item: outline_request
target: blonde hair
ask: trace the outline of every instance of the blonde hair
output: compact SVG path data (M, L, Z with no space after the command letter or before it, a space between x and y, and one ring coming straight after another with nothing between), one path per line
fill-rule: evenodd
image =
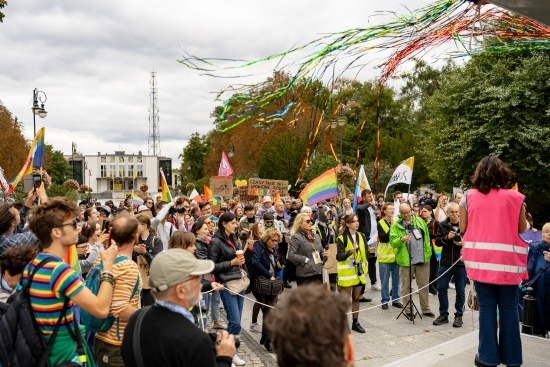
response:
M282 235L280 231L276 228L274 227L272 227L264 231L263 235L261 237L262 242L267 243L268 240L272 238L277 237L277 241L280 242L282 239Z
M550 232L550 222L549 222L545 224L544 224L542 228L542 232L545 233L546 233Z
M305 219L303 218L310 219L310 214L308 213L299 213L296 217L294 221L293 226L290 232L290 235L293 235L299 232L301 222Z

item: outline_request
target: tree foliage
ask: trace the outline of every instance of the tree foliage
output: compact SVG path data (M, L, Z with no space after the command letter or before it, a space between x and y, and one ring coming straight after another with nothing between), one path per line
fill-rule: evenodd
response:
M0 139L0 166L4 170L4 174L9 183L20 171L29 153L30 145L25 139L23 135L23 125L14 118L9 110L0 102L0 130L2 133L2 139Z
M187 146L183 150L179 157L182 161L182 165L180 171L182 179L181 181L183 186L183 182L193 182L205 177L205 172L204 159L210 149L210 137L207 135L202 135L197 132L191 135Z
M52 179L52 184L57 184L59 185L66 181L67 179L72 177L72 170L70 165L64 157L63 153L58 150L53 150L53 146L47 144L45 148L46 152L45 157L44 167Z
M550 124L550 57L548 53L536 52L517 54L481 54L473 57L467 64L446 74L439 89L428 99L429 125L431 131L429 152L431 156L430 174L444 185L469 187L469 179L480 159L487 155L495 155L510 165L514 172L513 182L518 182L520 191L528 195L528 201L541 216L543 207L550 203L550 188L542 177L550 164L549 148Z
M5 8L3 7L7 6L7 0L0 0L0 9ZM5 16L3 13L3 12L0 11L0 23L2 23Z

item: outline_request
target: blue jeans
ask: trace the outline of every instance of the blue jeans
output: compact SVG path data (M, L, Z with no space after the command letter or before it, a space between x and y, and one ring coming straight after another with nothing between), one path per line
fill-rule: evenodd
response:
M240 335L241 325L241 320L244 302L244 298L238 295L232 295L228 290L224 289L224 290L219 291L227 316L228 322L228 326L227 330L229 334L236 335ZM244 291L240 294L244 297Z
M210 306L212 319L213 322L220 321L220 301L221 301L220 297L220 293L219 291L215 291L211 293L211 302Z
M445 316L449 316L448 308L449 310L448 290L450 281L453 275L454 275L456 291L455 310L455 316L463 317L463 311L465 303L465 290L467 273L465 267L456 265L450 269L451 266L439 265L438 276L447 271L438 281L439 314Z
M379 273L381 281L381 302L386 303L390 301L389 283L390 275L392 280L392 288L391 297L395 302L399 302L400 294L400 287L399 266L396 262L392 263L386 263L378 262L379 269Z
M518 305L518 285L500 285L483 283L476 281L474 283L477 294L479 306L479 335L478 358L480 362L489 365L499 365L500 363L510 366L518 366L522 364L522 349L520 335L519 317L517 309ZM498 308L500 327L497 340L497 308Z

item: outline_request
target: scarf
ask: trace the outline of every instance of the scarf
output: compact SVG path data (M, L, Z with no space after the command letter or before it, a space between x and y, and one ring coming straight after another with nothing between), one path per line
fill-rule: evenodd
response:
M313 230L307 230L307 231L301 228L300 229L300 233L302 233L309 241L313 243L315 239L313 232Z

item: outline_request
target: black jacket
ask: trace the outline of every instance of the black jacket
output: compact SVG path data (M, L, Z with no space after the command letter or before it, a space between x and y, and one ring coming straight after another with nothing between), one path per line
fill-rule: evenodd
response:
M371 227L371 220L370 213L367 209L372 206L368 203L361 202L361 205L357 206L356 210L356 214L358 218L359 224L358 231L362 233L367 237L367 243L370 239Z
M208 259L213 261L215 265L213 273L217 282L224 283L230 280L240 279L241 275L240 266L231 266L231 260L236 257L236 250L227 240L224 234L219 229L212 238L208 247ZM236 249L242 249L239 242L235 236L232 236L232 240L235 245Z
M155 237L151 232L146 240L141 239L141 235L138 239L138 244L145 244L146 248L146 253L143 255L135 251L132 252L132 258L134 262L137 262L137 256L143 256L149 264L151 263L153 258L159 253L163 250L163 244L159 237Z
M447 235L452 231L455 231L452 226L449 218L448 218L438 224L437 228L436 241L436 245L442 247L442 252L441 256L440 265L447 266L451 266L454 262L460 258L461 254L462 246L458 246L454 243L453 239L448 239ZM456 266L464 266L463 261L459 261Z
M193 323L181 315L158 305L143 308L134 313L128 323L121 347L121 353L126 367L134 367L139 365L135 362L133 343L134 331L138 314L148 311L142 322L140 333L140 340L143 351L143 361L145 366L169 366L173 367L204 366L230 367L232 361L230 357L216 357L216 352L214 344L209 335L203 332Z
M270 272L270 263L271 261L269 255L270 253L265 245L262 240L255 242L254 247L253 256L251 261L250 278L252 285L257 276L263 276L269 280L272 276L278 277L276 273L274 274ZM275 259L273 264L276 272L280 269L277 267L278 255L276 249L271 253Z
M197 259L201 259L204 260L208 258L208 244L204 238L202 237L197 236L195 244L196 248L194 254Z

